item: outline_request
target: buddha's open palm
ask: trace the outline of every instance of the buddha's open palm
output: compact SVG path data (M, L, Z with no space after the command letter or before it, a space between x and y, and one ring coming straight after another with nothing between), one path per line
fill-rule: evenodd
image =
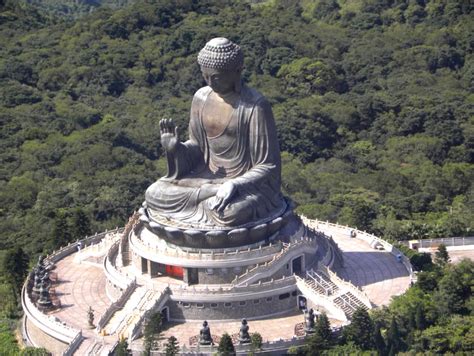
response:
M178 131L178 127L174 123L173 119L161 119L159 125L160 123L160 136L161 144L166 151L172 153L176 150L179 142Z

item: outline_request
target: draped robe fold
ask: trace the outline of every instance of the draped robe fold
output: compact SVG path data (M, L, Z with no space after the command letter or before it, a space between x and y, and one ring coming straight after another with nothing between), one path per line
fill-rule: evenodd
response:
M274 119L270 105L263 96L253 89L243 86L241 90L238 102L230 117L229 123L222 133L214 137L208 137L203 122L203 111L212 89L208 87L201 88L194 96L191 108L189 128L189 140L179 144L175 153L167 153L168 167L168 174L150 186L145 195L147 205L152 217L174 222L177 226L186 225L198 228L240 227L254 224L260 221L268 221L282 214L286 208L286 204L280 192L281 176L281 163ZM203 195L206 185L220 185L229 180L233 181L237 189L230 202L222 212L216 212L210 208L215 197Z

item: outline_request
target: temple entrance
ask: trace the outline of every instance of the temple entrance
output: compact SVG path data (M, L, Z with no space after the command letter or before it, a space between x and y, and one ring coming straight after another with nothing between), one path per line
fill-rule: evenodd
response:
M168 276L177 278L182 280L183 278L183 268L178 266L166 265L165 266L165 274Z
M303 260L302 256L300 256L292 260L292 273L300 276L303 270Z
M141 270L142 274L147 274L148 272L148 260L142 257L141 258Z
M161 311L161 318L163 323L169 321L169 309L168 307L164 307Z
M303 311L307 309L307 299L306 297L302 295L298 295L297 297L297 301L298 309Z
M199 283L198 270L197 268L188 268L187 271L187 281L188 285L197 284Z

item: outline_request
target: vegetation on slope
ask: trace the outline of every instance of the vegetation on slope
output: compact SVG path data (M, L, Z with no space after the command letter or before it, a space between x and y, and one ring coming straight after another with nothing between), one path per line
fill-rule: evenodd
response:
M351 323L343 329L339 337L321 331L327 330L327 326L322 328L318 324L315 335L308 338L305 348L292 349L294 354L311 356L324 355L392 355L445 354L470 355L474 349L474 326L472 289L474 284L474 264L472 260L465 259L456 265L452 265L443 261L436 261L419 274L418 282L403 295L395 297L390 305L381 309L373 310L370 314L364 309L355 310Z
M70 9L62 13L55 1L24 1L0 0L0 161L0 249L9 257L21 248L28 257L50 250L87 234L121 225L142 204L144 189L165 172L159 140L158 120L170 116L178 122L183 140L186 135L189 106L194 91L204 84L195 57L206 41L215 36L227 36L241 45L246 53L244 80L265 94L273 105L283 156L283 191L296 202L298 211L311 217L348 224L393 239L462 235L472 234L474 217L473 162L474 157L473 84L474 79L472 6L467 1L391 0L317 0L252 2L211 0L137 1L106 1L108 7L95 6L90 15L83 11L90 1L64 2Z

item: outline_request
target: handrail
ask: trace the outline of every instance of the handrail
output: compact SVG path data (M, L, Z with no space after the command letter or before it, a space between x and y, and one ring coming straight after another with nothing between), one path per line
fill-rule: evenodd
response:
M118 300L111 304L101 316L97 324L96 328L99 333L105 327L112 317L116 311L120 310L124 306L126 302L137 286L136 282L132 281L122 293Z
M167 248L161 249L155 246L155 247L145 242L137 236L133 234L131 237L135 245L138 245L150 252L171 257L185 258L189 260L217 261L240 260L244 257L247 259L254 257L259 257L263 255L280 252L282 248L282 244L279 240L277 243L271 243L266 246L261 246L252 248L229 250L225 250L222 252L209 253L184 251L178 248Z
M71 341L67 347L63 352L63 355L66 356L72 356L75 352L83 340L82 331L79 331L72 341Z
M356 286L349 282L342 279L335 273L326 267L326 272L329 276L331 281L336 285L342 290L346 290L350 292L366 306L370 309L372 309L372 304L369 298L366 293L362 291Z
M78 247L82 248L90 245L91 244L101 240L108 234L113 233L120 233L124 228L117 228L112 230L107 230L99 234L91 235L84 238L68 244L68 245L62 247L58 250L54 251L50 254L46 256L45 260L51 262L49 263L54 263L73 253L74 252L78 251Z
M139 319L136 323L129 335L129 343L131 343L138 335L139 337L139 331L144 321L152 310L159 309L161 304L162 305L167 302L168 298L169 298L170 290L167 288L161 292L160 296L156 300L153 306L142 314Z
M306 271L306 277L312 279L316 283L322 288L323 288L327 296L329 296L329 294L334 294L339 288L336 284L331 281L333 285L327 281L315 271L312 269L308 271Z
M270 261L258 265L246 271L242 274L238 276L237 275L231 283L235 285L241 285L249 282L257 275L264 274L268 274L272 272L276 268L281 267L275 263L281 259L289 259L293 257L290 253L311 247L317 244L317 240L312 238L304 237L297 241L292 243L286 244L279 254L275 255Z
M31 300L27 290L27 288L31 274L27 279L23 286L21 296L22 307L26 315L37 327L46 332L53 337L57 338L59 340L68 344L73 348L75 343L82 338L82 333L81 331L66 325L54 317L46 315L37 308Z
M355 237L367 242L370 246L374 246L378 243L382 245L386 251L390 252L393 255L400 258L402 263L407 270L412 281L415 277L413 272L413 268L409 260L401 251L396 248L390 243L368 232L359 230L355 228L344 225L337 224L318 220L313 220L301 215L302 221L307 225L317 230L319 230L318 224L319 225L330 227L346 231L349 236L350 231L355 232Z
M120 241L116 241L109 250L107 255L103 262L103 266L106 277L110 282L121 289L126 289L133 280L126 277L119 273L115 267L112 262L117 255L119 247Z
M212 285L198 286L190 286L182 285L178 288L173 288L173 296L183 296L200 294L205 295L219 295L234 294L252 292L263 292L274 289L278 287L280 288L294 284L294 275L290 276L283 276L282 278L259 283L239 286L233 285L220 285L218 288Z
M304 279L300 277L295 275L297 285L300 291L307 297L311 298L310 293L311 293L318 297L314 300L311 301L317 305L322 305L328 312L332 316L337 319L345 322L347 321L347 317L344 311L337 305L333 301L333 299L323 294L317 292L312 288L308 284ZM308 292L304 293L306 288Z

